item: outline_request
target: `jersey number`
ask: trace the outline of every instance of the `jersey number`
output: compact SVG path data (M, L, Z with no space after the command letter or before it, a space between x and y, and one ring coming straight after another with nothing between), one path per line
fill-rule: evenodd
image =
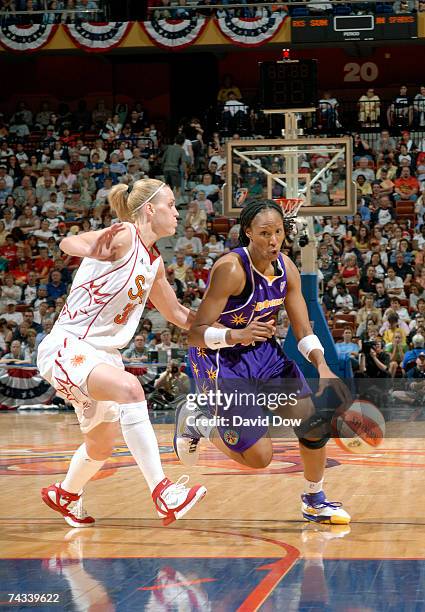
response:
M145 279L143 275L139 275L135 278L136 292L131 287L128 291L128 296L133 302L139 298L139 304L143 304L143 298L145 291L143 287L143 283L145 283ZM123 325L126 324L131 314L135 308L136 304L129 302L125 306L122 313L116 315L113 321L117 324Z

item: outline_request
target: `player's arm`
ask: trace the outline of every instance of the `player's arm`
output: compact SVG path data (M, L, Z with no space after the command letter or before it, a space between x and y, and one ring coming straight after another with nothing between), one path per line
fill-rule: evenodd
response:
M217 327L217 322L230 296L238 295L242 292L246 282L245 273L236 255L229 254L221 258L212 269L210 283L195 317L194 321L189 332L189 345L207 348L222 348L239 344L248 344L259 341L264 341L275 334L274 321L264 322L254 319L247 327L240 329L229 329L222 326Z
M163 260L161 259L159 268L149 295L149 299L155 307L166 320L183 329L189 329L191 324L195 317L195 313L183 305L179 302L175 293L166 278Z
M102 261L114 261L120 259L130 250L132 242L132 236L130 228L122 223L118 223L102 230L92 231L64 238L60 243L60 249L67 254L72 256L93 258Z

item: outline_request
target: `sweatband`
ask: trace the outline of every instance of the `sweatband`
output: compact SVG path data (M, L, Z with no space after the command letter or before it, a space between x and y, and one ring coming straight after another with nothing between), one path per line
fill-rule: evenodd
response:
M310 334L302 338L298 343L298 348L299 352L303 355L306 360L310 362L309 355L312 350L319 349L324 355L324 348L321 343L318 337L314 334Z
M235 346L234 344L228 344L226 341L226 335L227 331L230 331L229 328L208 327L204 334L204 341L207 347L213 350Z

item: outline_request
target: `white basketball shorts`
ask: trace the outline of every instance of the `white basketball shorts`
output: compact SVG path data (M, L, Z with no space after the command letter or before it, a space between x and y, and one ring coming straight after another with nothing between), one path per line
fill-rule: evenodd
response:
M114 422L119 420L119 404L112 401L95 401L88 395L87 386L87 379L93 368L100 364L108 364L125 371L121 356L118 350L105 351L98 349L70 334L62 334L55 330L40 343L37 356L37 365L41 375L54 387L58 395L72 404L75 410L82 432L86 433L103 422Z

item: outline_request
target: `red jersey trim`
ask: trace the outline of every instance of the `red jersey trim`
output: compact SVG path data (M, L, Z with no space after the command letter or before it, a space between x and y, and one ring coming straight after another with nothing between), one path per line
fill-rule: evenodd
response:
M154 243L151 248L156 252L152 253L146 246L143 241L137 228L138 227L135 227L136 231L136 233L142 245L148 254L150 259L150 264L154 264L153 263L159 256L160 258L160 253L155 243Z

